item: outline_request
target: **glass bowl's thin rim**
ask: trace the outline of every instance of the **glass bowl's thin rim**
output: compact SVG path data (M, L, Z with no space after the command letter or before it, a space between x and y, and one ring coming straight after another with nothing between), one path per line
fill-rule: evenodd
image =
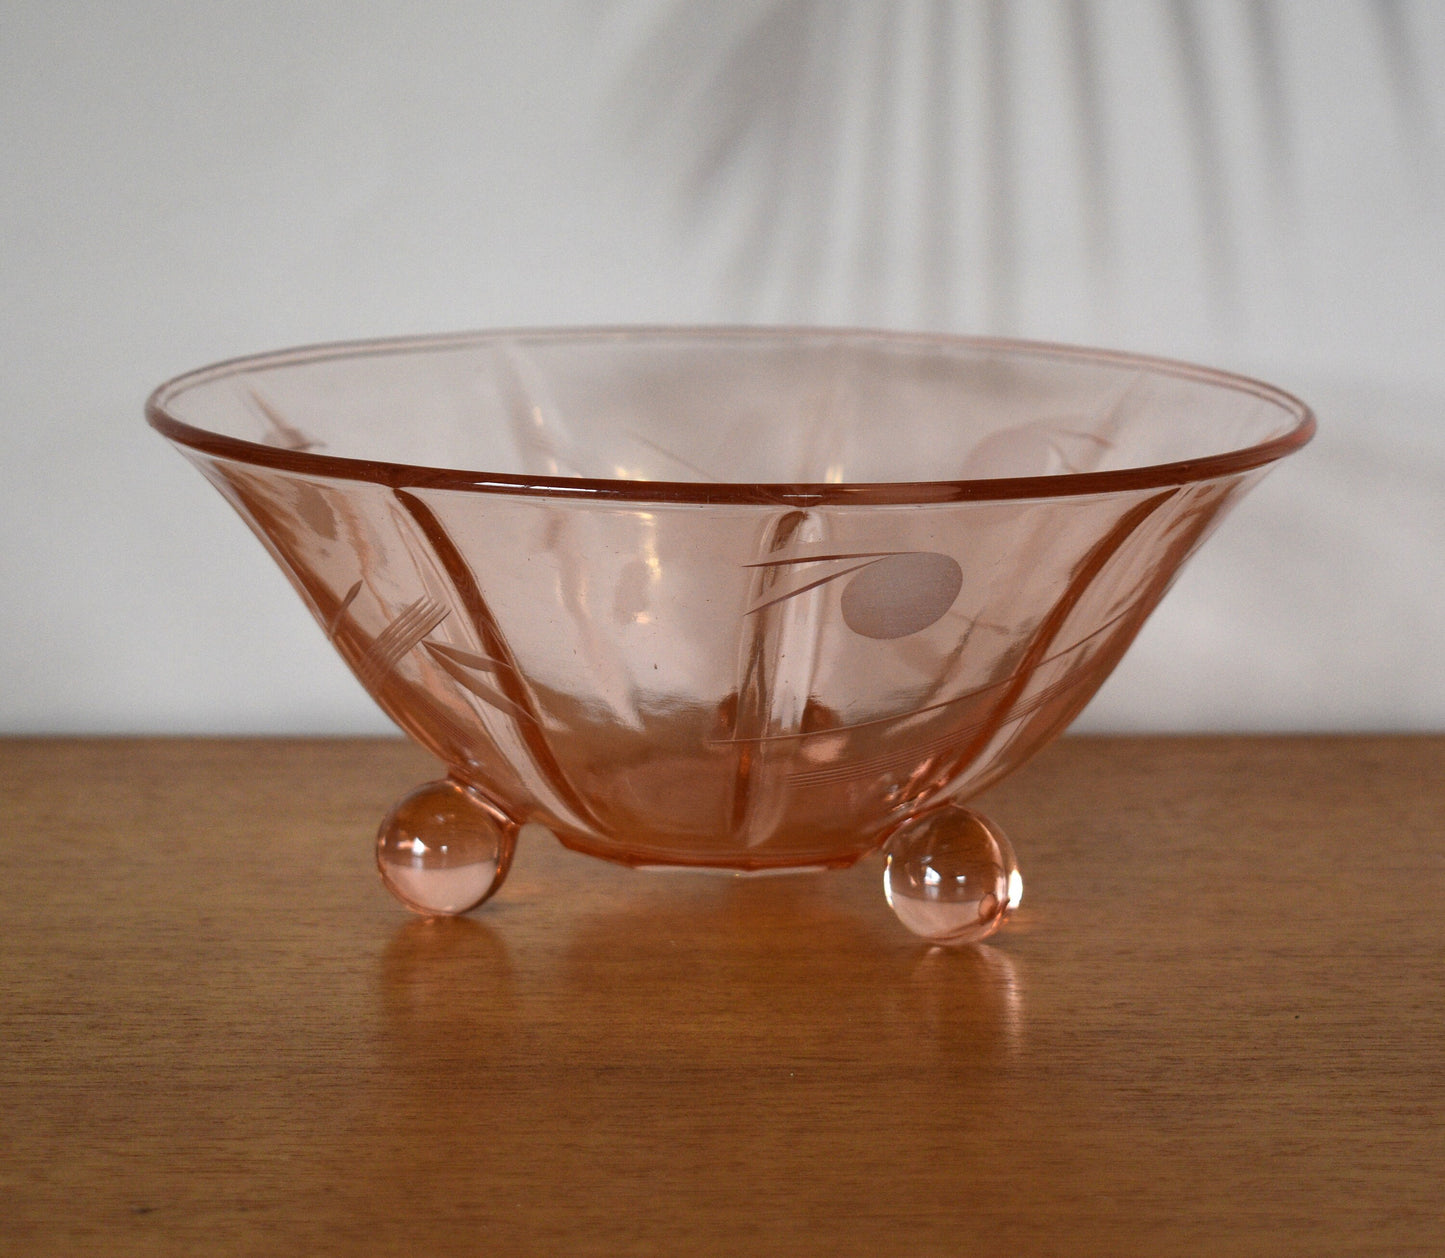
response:
M149 425L175 443L213 457L315 477L378 483L397 489L444 489L578 499L691 504L875 505L1060 498L1174 487L1236 475L1267 466L1304 446L1316 432L1315 416L1307 405L1282 389L1246 376L1158 356L1017 339L832 327L630 325L626 326L516 328L332 342L232 358L180 375L159 386L145 402ZM925 481L828 483L733 483L634 480L512 474L377 461L271 446L198 428L173 415L169 404L191 389L243 371L350 358L447 351L464 345L517 339L569 341L654 338L783 340L798 336L910 344L1136 368L1253 395L1296 417L1289 430L1264 442L1194 459L1101 471L1021 477Z

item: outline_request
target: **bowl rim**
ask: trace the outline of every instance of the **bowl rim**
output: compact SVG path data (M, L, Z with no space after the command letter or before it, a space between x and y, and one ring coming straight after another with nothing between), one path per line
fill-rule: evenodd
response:
M508 328L326 342L230 358L178 375L155 388L144 405L148 424L175 444L214 458L321 478L378 483L396 489L438 489L588 500L711 505L873 505L1067 498L1172 487L1235 476L1267 466L1303 447L1316 434L1316 420L1311 408L1292 394L1252 377L1155 355L1014 338L807 325L638 325ZM727 338L781 341L800 336L921 345L1135 368L1252 395L1294 416L1293 426L1266 441L1198 458L1110 470L1021 477L878 482L763 482L743 483L614 479L502 473L370 460L274 446L214 432L183 421L170 409L173 401L196 387L249 370L340 359L448 351L464 345L512 339L574 341L665 337L699 340Z

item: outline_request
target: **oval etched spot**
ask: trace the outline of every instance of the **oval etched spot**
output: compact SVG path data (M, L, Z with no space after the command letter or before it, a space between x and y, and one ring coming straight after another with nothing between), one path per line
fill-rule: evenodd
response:
M913 552L887 556L869 565L850 579L843 592L840 605L844 621L856 634L873 639L894 639L917 633L938 621L950 608L961 590L963 576L959 564L950 556L934 552Z

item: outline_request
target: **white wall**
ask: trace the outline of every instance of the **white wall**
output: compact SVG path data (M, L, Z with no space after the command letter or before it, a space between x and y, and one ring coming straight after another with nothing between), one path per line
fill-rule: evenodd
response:
M819 0L460 3L8 3L0 23L0 731L379 731L387 728L238 519L139 418L146 392L166 376L220 357L317 340L500 325L791 320L999 332L1162 352L1266 376L1317 405L1321 437L1267 480L1195 562L1083 721L1094 728L1445 728L1445 5L1374 0L1155 0L849 4Z

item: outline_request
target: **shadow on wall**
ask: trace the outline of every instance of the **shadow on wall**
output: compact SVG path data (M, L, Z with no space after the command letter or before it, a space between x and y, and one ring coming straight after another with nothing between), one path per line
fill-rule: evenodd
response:
M839 5L826 0L757 0L732 6L661 6L640 24L614 85L614 112L630 150L659 167L689 232L722 231L729 241L734 297L760 315L812 319L821 304L851 322L892 322L1000 333L1027 331L1039 265L1079 272L1089 303L1107 312L1127 285L1130 256L1185 242L1213 320L1235 316L1260 247L1278 248L1318 175L1318 140L1342 87L1321 47L1348 54L1355 73L1348 88L1373 145L1394 155L1390 193L1417 197L1437 191L1440 147L1408 6L1399 0L1363 0L1306 10L1275 0L1163 0L1125 5L1069 0L1032 6L929 0L883 5ZM1168 218L1142 234L1137 219L1158 207Z

